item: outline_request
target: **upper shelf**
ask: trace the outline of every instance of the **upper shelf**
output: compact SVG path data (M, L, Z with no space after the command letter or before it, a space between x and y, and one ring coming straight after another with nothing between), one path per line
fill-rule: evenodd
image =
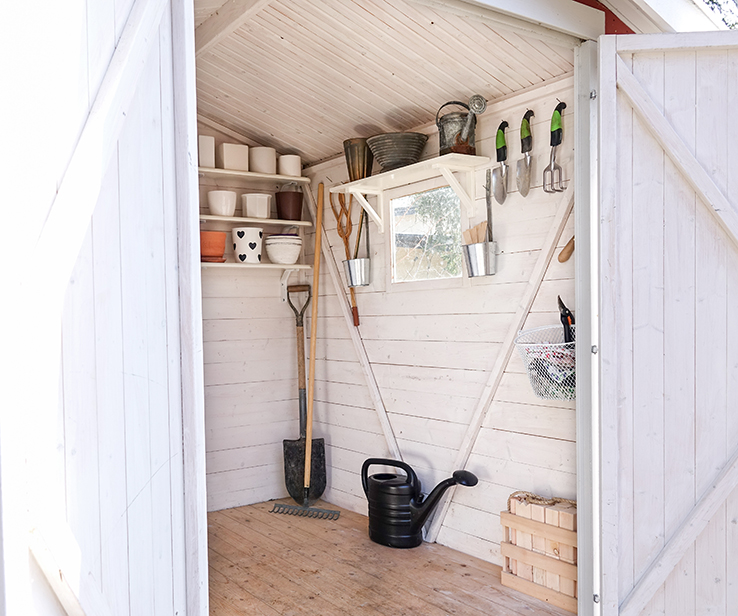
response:
M268 187L290 183L296 183L306 185L310 184L310 178L306 177L298 176L277 175L221 169L215 168L199 167L198 172L199 176L219 180L225 180L234 179L246 181L251 185L258 187Z
M491 162L489 157L451 153L355 181L331 187L329 192L353 195L379 227L381 233L384 229L383 210L383 192L402 186L419 182L436 177L443 176L468 210L470 218L473 214L475 196L473 171ZM455 172L465 172L468 177L466 190L454 175ZM375 195L378 200L377 210L368 203L364 195Z

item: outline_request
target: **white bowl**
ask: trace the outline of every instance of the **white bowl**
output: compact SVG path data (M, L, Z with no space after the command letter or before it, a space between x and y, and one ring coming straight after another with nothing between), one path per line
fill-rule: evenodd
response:
M279 242L269 241L269 237L265 242L266 252L271 262L277 264L294 264L299 258L302 246L302 242L294 243Z
M237 193L233 191L219 190L207 192L208 205L212 215L232 217L235 213L237 197Z
M265 219L270 217L270 213L272 194L251 193L241 195L243 212L245 217L256 218L261 218Z

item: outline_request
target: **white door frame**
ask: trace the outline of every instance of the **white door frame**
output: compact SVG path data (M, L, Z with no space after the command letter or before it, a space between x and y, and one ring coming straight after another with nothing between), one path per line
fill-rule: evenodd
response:
M576 449L577 453L578 611L579 616L592 616L599 613L599 539L600 533L597 495L599 490L599 364L597 350L599 343L598 243L599 217L598 180L598 108L597 103L598 65L598 43L587 41L575 50L575 100L574 104L575 142L575 276L577 332L576 344L577 383L576 388Z
M187 614L194 616L207 616L209 610L208 599L208 570L205 449L203 351L202 322L201 277L199 257L199 197L197 167L198 154L197 143L194 6L192 0L172 0L173 89L174 93L176 191L177 207L181 359L184 496L186 596Z

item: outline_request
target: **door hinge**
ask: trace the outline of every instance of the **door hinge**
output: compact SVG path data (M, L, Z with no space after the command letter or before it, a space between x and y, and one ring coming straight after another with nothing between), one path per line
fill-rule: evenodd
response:
M599 603L600 601L600 596L597 594L595 594L594 593L593 598L594 603Z
M598 353L598 349L597 345L593 345L591 348L591 352L592 354L596 354Z

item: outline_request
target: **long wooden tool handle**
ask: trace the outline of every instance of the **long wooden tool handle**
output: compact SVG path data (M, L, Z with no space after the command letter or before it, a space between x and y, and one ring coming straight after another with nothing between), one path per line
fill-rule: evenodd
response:
M306 443L304 473L304 498L306 507L309 492L311 475L312 441L312 427L314 400L315 368L319 289L319 277L322 234L322 223L324 204L324 186L321 182L318 186L318 199L315 226L315 241L313 273L313 301L311 313L310 347L309 366L307 411L306 426Z

